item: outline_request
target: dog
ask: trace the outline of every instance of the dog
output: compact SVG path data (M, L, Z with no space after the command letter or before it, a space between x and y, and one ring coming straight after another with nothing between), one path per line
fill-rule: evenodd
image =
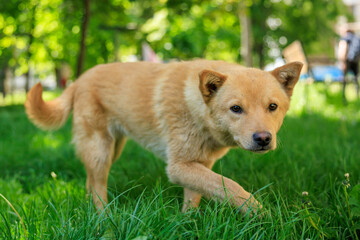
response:
M34 86L27 95L25 106L28 117L36 126L47 130L60 128L73 110L73 140L77 152L85 166L87 174L87 188L97 208L102 210L107 202L107 183L110 167L120 155L129 136L142 146L166 161L167 165L166 171L170 181L184 187L184 200L182 211L198 207L202 195L209 198L226 199L246 213L253 206L261 209L261 204L237 183L210 170L215 162L227 153L230 148L239 147L257 153L265 153L276 148L276 135L281 126L289 105L293 90L298 80L303 64L299 62L289 63L270 72L219 61L198 60L164 64L144 62L128 63L115 63L99 65L87 71L65 90L60 97L45 103L42 98L42 87L40 83Z

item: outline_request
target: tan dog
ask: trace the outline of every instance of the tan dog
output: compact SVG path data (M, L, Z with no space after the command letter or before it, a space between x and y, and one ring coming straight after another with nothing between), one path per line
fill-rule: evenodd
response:
M251 203L261 207L248 192L235 182L210 170L216 160L225 155L231 147L238 147L255 152L263 153L276 148L276 135L288 110L293 88L298 80L303 63L295 62L268 72L219 61L197 61L162 64L141 62L135 63L116 63L96 66L85 73L58 98L47 103L42 100L42 85L36 84L29 93L25 104L28 117L38 126L43 129L56 129L63 125L73 108L73 139L77 151L86 167L87 175L87 188L92 194L96 207L103 208L102 200L107 203L107 180L111 165L120 155L127 137L131 137L141 145L167 161L167 173L171 182L179 184L184 187L184 199L183 212L190 207L197 207L202 195L224 199L230 196L233 204L237 206L245 206L241 209L246 212Z

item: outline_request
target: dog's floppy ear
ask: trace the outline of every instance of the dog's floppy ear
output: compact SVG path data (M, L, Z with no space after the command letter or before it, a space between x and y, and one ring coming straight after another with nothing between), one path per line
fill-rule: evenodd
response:
M199 77L200 81L199 87L204 99L205 103L209 102L213 96L223 84L227 78L228 77L222 74L211 70L203 70L203 71L199 73Z
M288 96L291 97L293 90L293 89L299 78L301 70L303 66L303 63L299 62L291 62L281 67L277 68L270 73L283 85L283 86Z

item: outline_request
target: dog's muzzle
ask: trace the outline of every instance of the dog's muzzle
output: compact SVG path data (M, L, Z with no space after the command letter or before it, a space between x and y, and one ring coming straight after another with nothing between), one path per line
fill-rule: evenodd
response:
M249 150L253 152L260 153L264 153L270 150L271 150L272 146L271 145L272 137L271 133L270 133L266 131L261 131L263 132L255 132L252 137L253 137L253 147L250 149Z
M264 132L257 132L253 134L253 140L256 145L263 148L269 145L272 139L272 134L266 131L262 131Z

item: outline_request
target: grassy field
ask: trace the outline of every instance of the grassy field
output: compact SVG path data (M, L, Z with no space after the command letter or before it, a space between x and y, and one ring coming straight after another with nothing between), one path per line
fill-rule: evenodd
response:
M354 88L348 87L349 102L347 106L342 106L340 85L335 84L329 85L320 84L300 85L296 88L291 108L278 135L280 142L277 150L264 155L253 154L239 149L232 150L213 167L215 171L233 179L255 195L263 203L266 213L262 218L240 214L238 209L232 207L228 204L204 199L199 209L184 214L180 212L182 200L182 188L168 182L164 163L132 141L128 142L122 156L112 167L109 180L110 203L106 212L98 215L91 201L86 198L85 184L86 176L83 166L75 155L71 140L71 120L59 131L47 132L39 130L28 121L21 103L24 98L19 95L0 103L0 239L144 239L352 239L360 239L360 189L359 185L360 161L360 102L354 98ZM344 177L345 172L350 174L350 188L345 187L349 183ZM46 98L52 98L57 94L47 93ZM301 196L304 191L308 192L308 196Z

